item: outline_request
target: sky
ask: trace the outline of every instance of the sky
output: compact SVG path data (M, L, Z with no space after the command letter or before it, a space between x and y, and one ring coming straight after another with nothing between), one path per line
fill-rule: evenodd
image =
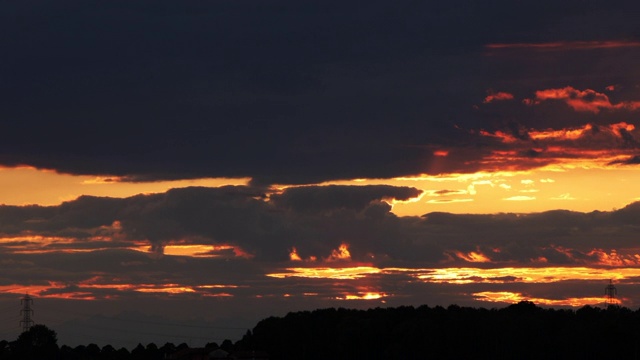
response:
M33 296L33 320L57 331L61 345L90 344L133 347L139 343L185 342L193 346L238 339L262 318L327 307L366 308L407 305L499 307L525 300L552 307L605 306L605 288L611 279L618 290L616 302L631 308L640 307L640 187L640 41L638 2L556 1L431 1L155 0L92 2L64 0L0 2L0 288L0 338L14 340L20 332L20 297Z

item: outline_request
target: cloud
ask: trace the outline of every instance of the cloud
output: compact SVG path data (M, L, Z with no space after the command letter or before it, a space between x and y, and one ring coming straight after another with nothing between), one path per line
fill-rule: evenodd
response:
M570 86L563 88L549 89L536 91L534 100L529 100L527 104L534 105L539 104L544 101L554 100L564 102L569 106L576 111L599 113L602 109L613 110L623 110L634 111L640 109L640 101L630 101L620 102L616 104L612 103L607 95L603 93L599 93L591 89L581 90L576 89Z
M195 3L145 0L135 5L115 3L86 4L63 0L54 3L38 0L38 6L3 4L0 9L0 32L16 36L0 39L5 55L0 94L6 104L2 133L6 135L0 145L0 164L8 166L28 165L73 174L87 174L120 181L147 181L209 177L252 178L254 184L312 184L334 179L377 178L476 171L491 143L463 133L458 129L480 129L501 118L522 119L502 112L520 105L513 101L496 101L529 93L538 85L567 83L580 74L612 74L602 87L578 82L577 89L603 88L611 84L621 84L622 89L638 77L627 70L628 55L601 63L599 57L579 58L591 71L559 64L576 64L572 59L537 59L537 66L485 56L482 51L484 44L575 43L567 39L574 33L589 40L579 46L635 50L635 43L604 40L625 38L633 21L633 5L606 9L622 20L598 30L588 25L601 14L600 5L574 7L550 2L530 7L524 17L514 18L503 14L522 12L516 5L504 2L499 13L469 1L434 11L426 4L416 2L399 7L377 0L369 2L365 10L355 1L338 3L279 1L279 7L258 1ZM487 97L491 109L472 110L479 96L485 96L489 84L503 90ZM635 103L622 101L610 104L630 108ZM26 32L16 30L24 26L39 30ZM565 118L562 123L575 123L577 118ZM556 21L543 20L552 12ZM56 14L66 14L63 22ZM600 68L615 69L615 74Z
M490 103L496 101L501 101L510 100L514 99L514 95L506 92L489 92L489 95L486 96L483 102L484 103Z
M120 300L127 304L158 299L176 304L186 300L198 307L203 298L225 311L239 314L249 306L258 318L296 307L342 306L337 301L369 301L384 300L389 305L429 299L447 304L455 300L471 304L474 296L461 296L491 290L521 292L543 299L568 291L561 289L566 280L584 281L586 286L591 286L612 277L629 279L640 263L636 226L640 210L640 202L615 211L586 213L563 211L522 214L509 213L474 215L433 212L420 216L397 217L381 199L388 196L409 197L416 194L411 188L370 187L311 187L286 189L277 201L264 196L253 187L241 187L176 189L162 194L141 195L123 199L83 198L56 206L0 207L0 211L14 217L0 225L0 300L28 292L39 298L38 304L64 299L92 299L96 302ZM332 193L335 198L314 208L313 200ZM206 256L185 249L209 249L213 247L220 251L208 251ZM101 221L87 222L87 214L97 214ZM311 204L292 206L303 199L310 199ZM289 258L293 248L301 262ZM249 257L228 249L242 249ZM287 309L277 308L284 301Z
M202 2L158 0L90 2L36 0L0 3L0 35L3 65L0 69L2 106L0 165L27 165L73 174L89 174L101 181L148 181L210 177L251 178L251 186L182 189L118 199L85 196L56 206L0 206L0 300L4 309L15 306L16 297L27 291L37 296L37 320L58 325L61 340L69 329L83 328L86 343L110 338L92 336L82 325L98 327L102 319L69 324L69 317L135 308L180 319L247 318L242 334L260 318L295 310L344 305L365 307L416 304L477 304L473 294L507 292L544 300L570 292L586 296L592 287L601 295L601 280L619 276L633 286L637 236L638 204L611 212L462 215L433 212L421 217L400 217L391 212L391 203L420 196L417 189L392 187L286 187L321 183L329 180L471 173L478 171L521 170L570 162L602 167L636 161L640 133L632 117L637 109L638 47L634 39L638 4L535 2L523 13L521 3L505 1L494 7L468 0L435 8L431 2L369 1L366 6L354 1L214 1ZM266 274L312 272L323 266L346 272L368 269L359 279L271 277ZM542 267L554 270L554 283L530 283L524 275ZM472 201L444 191L432 201ZM301 259L317 261L290 261L293 248ZM123 324L110 333L121 340ZM477 183L466 190L482 195ZM516 101L529 96L531 107ZM613 83L616 91L600 93Z
M405 201L410 199L419 197L422 192L416 188L404 187L398 187L382 185L360 186L343 186L332 185L321 187L314 186L302 187L294 187L286 189L282 194L271 195L270 200L279 207L290 209L297 212L321 212L330 210L347 209L359 211L363 209L373 201L384 199Z
M632 156L625 159L614 160L609 163L611 165L621 164L622 165L635 165L640 164L640 156L638 155L634 155L636 156Z
M229 187L220 189L202 188L177 189L161 194L139 196L123 199L96 198L79 200L52 207L24 207L22 217L13 217L12 226L0 225L0 247L9 260L29 262L36 257L43 259L61 256L80 259L120 257L119 261L107 261L101 271L108 271L108 264L147 263L164 258L151 256L155 250L161 254L164 246L210 248L214 245L221 250L207 252L206 257L190 252L171 251L165 256L179 266L180 257L195 262L224 260L282 262L288 262L292 247L301 259L311 258L324 259L342 253L341 246L348 244L349 255L353 261L371 261L371 256L379 261L404 262L421 262L423 266L432 266L446 260L450 252L469 254L473 251L484 254L497 261L527 261L543 257L553 264L554 257L568 261L587 261L593 248L602 248L597 229L617 229L610 246L617 249L618 254L626 254L633 249L627 228L619 225L634 221L637 206L633 205L612 213L596 213L550 212L527 215L458 215L443 213L430 213L421 218L395 216L380 199L391 195L410 197L416 194L416 189L384 187L343 188L313 187L287 189L277 201L254 197L254 190L247 187ZM111 217L104 216L101 222L89 224L85 221L86 214L100 214L106 207L112 206ZM92 267L100 262L64 261L69 272L82 266ZM582 258L572 254L572 260L566 258L557 246L570 248L582 254ZM334 201L314 205L314 200L334 193ZM532 200L532 197L516 196L509 200ZM446 244L438 240L443 233L449 239ZM63 238L58 234L80 234ZM581 237L580 244L569 239ZM514 243L513 237L523 240ZM30 221L36 215L38 222ZM13 208L4 206L0 211ZM34 251L21 252L30 248Z
M507 168L524 170L553 164L576 163L585 162L604 167L608 165L621 164L634 156L640 143L638 141L638 130L634 124L620 122L600 125L593 124L557 129L539 129L522 127L518 128L519 135L514 135L511 130L498 130L494 132L480 131L478 135L501 143L501 145L491 145L495 149L488 153L482 155L485 169L492 168L496 170Z

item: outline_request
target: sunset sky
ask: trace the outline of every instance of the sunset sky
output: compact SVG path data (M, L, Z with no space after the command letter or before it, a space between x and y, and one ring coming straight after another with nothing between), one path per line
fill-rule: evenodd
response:
M186 342L193 346L229 338L236 341L262 317L327 307L367 308L406 305L500 307L523 300L554 307L604 306L604 289L613 279L621 305L640 308L640 142L640 6L637 2L553 1L428 1L170 0L106 1L37 0L0 2L0 290L0 339L14 340L20 332L20 296L33 296L34 320L57 331L62 345L90 344L134 347L138 343Z

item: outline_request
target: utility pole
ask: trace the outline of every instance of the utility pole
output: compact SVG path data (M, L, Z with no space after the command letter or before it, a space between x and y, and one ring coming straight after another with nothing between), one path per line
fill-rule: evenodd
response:
M32 321L33 310L32 308L33 300L27 293L22 299L21 297L21 302L22 308L20 312L22 319L20 322L24 332L28 331L34 324L33 319Z

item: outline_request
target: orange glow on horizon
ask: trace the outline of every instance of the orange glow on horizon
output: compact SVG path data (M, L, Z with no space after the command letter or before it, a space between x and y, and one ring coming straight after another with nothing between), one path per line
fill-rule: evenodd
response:
M577 267L542 267L538 268L526 267L507 267L503 268L492 268L488 269L472 268L446 268L432 269L422 272L418 271L413 276L423 281L460 284L477 283L510 283L514 282L523 283L551 283L570 280L592 280L603 281L611 279L629 279L640 275L640 268L599 268Z
M218 288L238 288L242 287L237 285L223 284L216 284L212 285L199 285L196 287L201 288L207 289Z
M296 268L287 268L287 273L275 273L265 274L269 277L280 278L298 277L307 278L320 278L329 279L350 280L362 278L370 274L376 274L381 272L382 270L378 268L366 266L355 266L357 267L334 268L327 267L305 268L298 267Z
M277 278L288 278L293 277L317 279L331 279L354 280L377 274L389 274L404 273L421 281L425 282L459 284L480 283L552 283L571 280L596 281L631 279L635 277L640 277L640 268L623 267L619 268L563 267L523 267L479 268L438 268L424 269L402 268L380 268L369 266L357 266L353 267L333 268L329 267L285 268L287 272L273 273L266 274L266 276Z
M0 203L7 205L29 205L34 204L44 206L58 205L65 201L73 200L82 195L123 198L141 194L163 193L172 188L180 188L192 186L218 187L228 185L248 185L250 178L211 178L180 180L140 182L121 182L118 177L100 176L74 175L56 172L55 170L40 169L30 166L20 166L12 167L0 166Z
M211 245L193 244L187 245L173 244L165 245L163 251L163 255L178 256L201 257L217 257L221 256L213 253L215 252L234 249L234 246L224 245Z
M364 292L366 293L351 294L347 294L342 297L336 297L336 299L341 300L375 300L383 298L388 296L387 294L378 292Z
M629 149L613 149L590 150L563 147L559 141L572 141L583 137L592 132L592 125L587 124L581 127L562 129L527 130L532 139L549 142L544 151L544 157L527 159L528 163L521 170L497 171L522 161L521 155L515 150L506 150L501 154L497 151L481 161L490 171L480 171L472 173L451 173L439 175L420 175L390 179L363 179L326 182L318 185L374 185L378 184L417 187L425 195L436 191L453 190L435 199L417 197L403 201L392 201L392 212L400 216L424 214L431 211L444 211L456 213L490 213L516 211L531 212L561 208L579 211L608 210L622 207L640 198L640 191L635 192L623 184L640 181L640 171L634 166L609 165L616 162L624 162L635 154ZM32 187L24 190L16 184L0 188L13 189L10 194L3 194L0 190L0 199L6 204L19 205L29 203L44 205L58 204L61 200L57 198L53 201L39 195L43 183L56 185L57 178L72 179L76 177L28 168L0 168L1 180L9 181L15 172L27 172L18 180L21 186L40 187L36 192ZM544 185L547 190L525 205L503 204L495 200L509 198L517 194L506 194L507 188L485 188L477 194L458 195L475 179L500 179L503 185L512 187L511 192L517 191L510 181L522 176L545 178L553 177L556 183ZM130 186L126 183L112 183L97 185L83 185L78 188L77 195L86 194L100 196L124 197L140 193L149 193L165 191L172 186L166 186L161 190L154 190L155 184L138 184L140 191L125 194L97 193L90 190L94 187L107 187ZM599 134L607 133L621 140L621 131L638 131L634 124L622 122L607 127L601 126ZM506 133L480 131L486 136L496 137L501 142L517 144L518 140ZM13 194L23 194L38 195L41 200L25 201L13 201ZM624 182L607 188L609 193L594 193L593 188L601 188L601 183ZM40 179L41 174L55 179ZM66 201L78 196L65 196ZM435 150L441 156L445 150ZM526 170L531 164L537 168ZM52 188L51 192L61 193ZM290 186L283 185L282 190ZM112 232L119 231L113 227Z
M192 288L190 287L178 286L174 284L172 284L162 287L147 287L135 288L134 291L148 293L163 293L172 294L193 293L197 292Z
M492 292L488 291L486 292L480 292L471 294L478 300L483 301L502 303L509 303L514 304L523 301L530 301L538 305L555 306L563 306L580 307L588 305L601 305L605 304L607 299L603 297L565 298L567 299L548 299L524 296L522 293L508 292ZM614 299L614 302L620 305L623 302L619 299Z

